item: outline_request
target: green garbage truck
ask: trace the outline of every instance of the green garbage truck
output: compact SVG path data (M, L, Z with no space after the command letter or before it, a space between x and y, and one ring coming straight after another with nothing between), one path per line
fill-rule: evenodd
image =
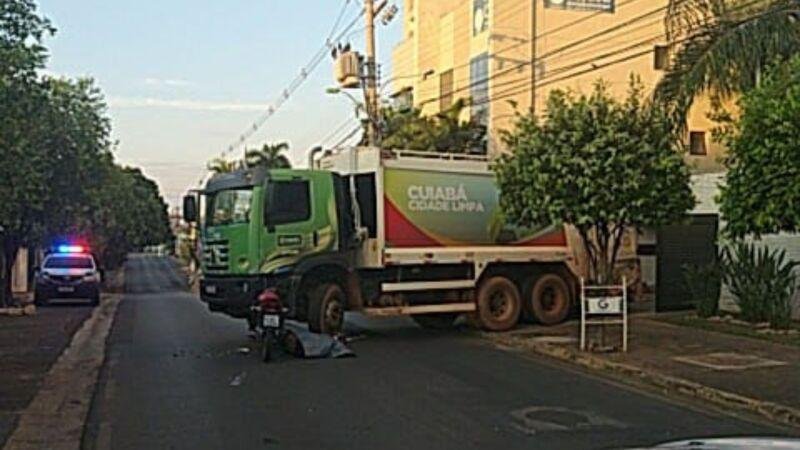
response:
M576 235L567 226L547 226L523 230L508 228L498 218L498 192L487 158L479 156L388 150L359 147L337 151L311 151L309 169L249 169L213 176L202 190L184 198L184 219L198 224L202 272L199 294L210 310L245 319L260 293L269 288L278 292L287 317L307 323L311 331L332 333L341 328L345 310L358 311L371 316L409 315L422 326L437 327L450 326L459 315L466 314L481 328L493 331L510 330L523 315L549 325L565 320L576 301L576 282L585 269Z

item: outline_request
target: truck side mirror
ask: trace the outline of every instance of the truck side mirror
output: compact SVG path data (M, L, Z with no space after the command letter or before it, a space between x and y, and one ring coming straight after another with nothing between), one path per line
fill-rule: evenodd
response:
M193 195L188 195L183 197L183 219L188 223L192 223L197 221L197 198Z

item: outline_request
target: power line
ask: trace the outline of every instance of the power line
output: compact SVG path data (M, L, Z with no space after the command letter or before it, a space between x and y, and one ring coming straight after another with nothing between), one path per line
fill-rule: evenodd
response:
M624 27L633 25L637 22L646 19L666 7L662 7L652 11L648 12L629 20L624 23L582 39L570 43L549 52L541 57L536 59L535 63L539 63L545 59L556 55L560 52L574 48L577 42L585 43L603 36L611 32L621 31ZM458 93L489 82L489 81L510 73L522 67L530 65L535 62L527 59L514 65L509 69L498 72L486 77L472 82L457 89L452 90L448 95ZM643 41L618 51L609 53L574 64L571 66L581 66L597 60L606 59L617 54L624 52L643 45L648 41L652 42L660 37L662 38L666 37L666 33L662 33L648 40ZM731 9L729 12L734 12L751 6L765 0L753 0ZM493 88L506 85L525 82L530 84L529 80L519 79L500 83L492 84ZM426 99L418 103L420 106L430 103L435 102L441 99L442 95L437 95ZM564 72L564 68L558 68L558 73ZM652 49L641 53L646 54L652 52ZM685 41L686 39L674 42L673 44Z
M237 149L250 137L258 131L270 117L274 115L280 108L290 97L307 79L312 72L319 66L333 46L345 36L349 30L353 28L364 12L362 8L360 13L334 38L340 22L345 14L347 7L352 0L345 0L341 11L323 45L312 57L308 63L302 68L299 73L279 95L271 105L235 140L221 153L220 157L224 158Z
M353 123L356 119L350 117L346 117L348 118L339 125L331 132L319 141L323 146L328 142L334 139L338 135L349 125Z
M359 125L348 133L345 137L340 140L335 144L331 147L335 148L339 147L358 133L358 132L363 130L363 128Z
M600 70L615 65L629 61L648 54L652 52L649 48L648 50L639 52L625 56L619 59L599 64L593 64L592 67L554 79L546 79L541 83L537 84L536 87L543 87L547 85L570 79ZM490 98L477 103L478 104L484 104L489 103L507 98L511 96L526 92L529 89L527 85L522 89L512 88L494 95ZM764 0L756 0L740 5L730 11L735 12L753 5ZM675 40L672 44L681 44L695 37L698 34L692 34L681 39ZM566 72L580 66L577 64L562 68L556 69L557 73ZM753 18L749 18L739 22L740 25ZM516 80L518 85L524 80ZM662 37L666 36L665 32ZM763 12L761 15L767 14Z

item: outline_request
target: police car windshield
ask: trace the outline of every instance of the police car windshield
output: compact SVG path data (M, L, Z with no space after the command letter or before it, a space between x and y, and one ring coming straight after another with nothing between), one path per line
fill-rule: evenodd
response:
M66 255L64 256L52 256L47 259L44 264L44 268L57 269L89 269L93 268L93 263L91 257L84 255Z

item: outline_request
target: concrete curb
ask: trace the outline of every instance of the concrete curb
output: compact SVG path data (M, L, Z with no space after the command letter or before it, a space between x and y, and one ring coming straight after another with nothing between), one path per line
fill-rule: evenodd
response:
M562 346L532 342L528 339L507 335L484 333L494 343L513 348L528 350L538 354L574 364L595 371L621 375L632 381L641 382L668 392L676 392L683 395L708 402L722 408L756 414L790 427L800 427L800 409L752 398L710 387L691 381L663 374L632 365L612 361Z
M89 410L98 375L105 358L106 339L109 333L121 296L117 295L103 295L102 301L73 337L71 342L51 368L45 378L39 391L20 417L18 425L5 444L4 450L40 449L45 448L55 450L76 450L80 449L84 426Z

